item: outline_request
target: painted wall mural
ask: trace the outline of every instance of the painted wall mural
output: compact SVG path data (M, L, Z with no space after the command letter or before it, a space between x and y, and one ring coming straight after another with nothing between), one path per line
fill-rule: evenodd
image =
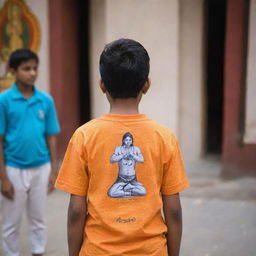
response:
M11 53L15 50L19 48L28 48L35 52L38 52L40 46L41 36L41 32L39 23L37 17L33 14L28 6L24 0L6 0L6 1L0 11L0 91L4 90L11 86L14 81L14 77L8 70L8 59Z

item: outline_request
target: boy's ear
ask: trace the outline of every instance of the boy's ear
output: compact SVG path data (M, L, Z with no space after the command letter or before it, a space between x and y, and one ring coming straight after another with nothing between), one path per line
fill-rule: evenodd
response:
M101 79L99 83L101 89L104 94L105 94L107 90L106 89L105 85L102 79Z
M148 77L148 79L145 83L142 89L142 93L145 94L147 93L148 89L149 89L151 84L151 81Z

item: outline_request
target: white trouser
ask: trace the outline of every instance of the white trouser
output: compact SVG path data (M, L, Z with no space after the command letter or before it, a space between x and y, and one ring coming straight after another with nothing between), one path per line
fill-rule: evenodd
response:
M19 241L19 231L24 208L26 207L29 227L29 233L31 249L31 254L40 254L45 252L46 238L45 213L45 207L47 192L48 179L50 171L50 162L39 167L27 169L20 169L8 166L6 166L6 171L10 181L14 188L15 193L13 202L12 201L2 196L2 203L3 217L2 224L3 244L3 248L6 256L20 256Z

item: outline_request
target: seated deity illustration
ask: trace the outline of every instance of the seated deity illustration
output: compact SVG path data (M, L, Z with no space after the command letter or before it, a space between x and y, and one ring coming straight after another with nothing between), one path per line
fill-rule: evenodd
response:
M137 181L136 172L136 163L143 163L144 159L142 154L139 148L133 145L133 137L131 133L128 132L123 135L122 141L122 145L115 148L114 152L111 158L110 163L118 163L119 170L117 179L108 191L108 196L114 198L132 197L139 196L146 196L146 190L142 184Z
M22 48L27 48L37 52L39 48L41 38L40 33L40 26L37 17L34 15L25 1L17 0L5 0L5 2L0 8L0 92L10 87L14 83L15 79L14 75L9 71L8 64L8 60L11 53L17 49Z

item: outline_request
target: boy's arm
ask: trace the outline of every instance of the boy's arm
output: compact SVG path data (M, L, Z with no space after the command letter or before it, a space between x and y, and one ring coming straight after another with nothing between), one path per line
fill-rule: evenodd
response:
M68 211L68 240L69 256L78 256L83 242L84 232L85 223L87 214L87 206L86 197L79 196L71 194Z
M15 199L14 198L14 190L12 185L8 178L6 173L6 169L4 164L3 147L3 135L0 135L0 173L1 187L1 191L2 195L11 200Z
M56 180L58 170L57 169L57 145L56 147L57 142L56 135L47 135L46 137L47 143L49 150L51 158L51 172L49 177L48 188L48 193L52 192L54 189L54 184Z
M180 202L179 193L175 193L177 194L169 195L162 195L163 201L163 208L165 220L168 230L166 235L167 239L168 255L171 256L179 256L180 247L182 232L182 211Z

